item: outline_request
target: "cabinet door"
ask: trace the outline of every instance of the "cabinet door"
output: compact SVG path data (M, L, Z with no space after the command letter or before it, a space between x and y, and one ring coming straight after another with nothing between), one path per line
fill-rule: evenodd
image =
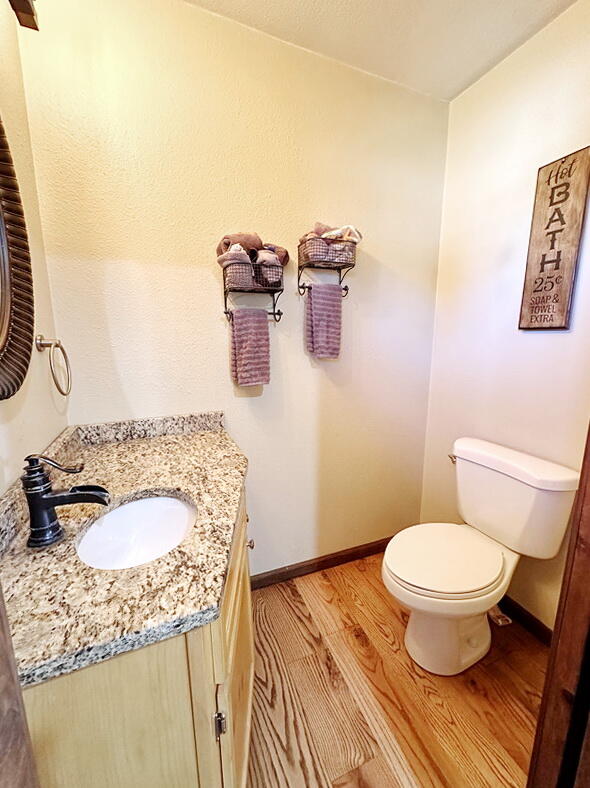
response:
M4 605L2 592L0 587L0 783L13 788L38 788L35 765L25 715L25 711L18 679L10 631Z
M248 763L254 669L253 629L252 620L250 582L247 557L244 553L242 560L240 583L240 593L238 614L235 619L236 632L226 681L218 686L217 701L218 712L225 714L226 722L226 732L220 736L224 788L243 788L246 783Z
M163 788L190 788L198 785L198 778L185 638L181 635L128 653L25 690L23 694L41 788Z
M238 614L238 606L240 601L244 555L246 551L246 517L244 494L242 497L236 522L228 566L227 576L224 586L219 619L211 625L215 674L217 684L224 683L229 674L231 660L237 628Z
M223 783L220 744L216 737L215 717L217 710L216 686L214 678L214 669L213 646L211 632L218 622L197 628L185 634L186 640L189 666L198 768L201 788L223 788Z

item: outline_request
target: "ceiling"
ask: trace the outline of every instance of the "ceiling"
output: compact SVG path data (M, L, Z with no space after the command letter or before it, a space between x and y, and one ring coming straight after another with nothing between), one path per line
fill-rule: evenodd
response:
M573 0L326 0L261 0L186 0L192 3L289 42L393 81L413 90L444 100L452 99L573 3Z

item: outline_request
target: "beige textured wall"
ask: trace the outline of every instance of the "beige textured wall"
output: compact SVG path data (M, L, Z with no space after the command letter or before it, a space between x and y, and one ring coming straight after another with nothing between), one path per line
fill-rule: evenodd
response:
M2 2L0 6L0 112L9 141L18 179L26 217L33 268L36 319L36 330L50 336L55 334L41 231L36 185L22 77L15 17L8 3ZM65 402L55 391L50 382L46 356L33 351L31 366L22 388L14 397L0 402L0 493L15 479L23 465L23 458L29 453L41 451L66 425Z
M176 0L54 0L39 8L42 31L35 39L22 34L22 53L44 233L58 328L73 361L74 377L70 422L224 409L229 430L250 458L249 501L252 534L257 541L252 570L259 572L386 536L418 518L419 510L448 106L283 43ZM316 221L356 223L365 235L356 270L348 276L352 292L345 302L342 358L336 362L311 362L302 349L302 301L295 292L295 265L288 267L283 322L271 327L272 383L261 392L234 389L228 375L228 325L222 313L221 276L213 251L224 231L253 230L296 253L297 238Z
M587 221L570 332L519 332L517 328L537 172L540 166L590 144L590 1L581 0L451 103L432 371L422 505L422 520L456 519L453 470L446 456L455 437L466 435L491 440L574 467L580 466L590 411L590 222ZM552 561L522 560L508 593L549 625L553 624L563 568L563 555Z
M516 329L537 167L590 142L589 0L580 1L451 104L435 333L424 466L423 457L447 109L444 105L287 45L176 0L81 2L56 0L40 9L42 33L19 33L44 232L59 332L72 355L75 375L70 422L224 408L230 430L251 458L249 492L253 535L258 539L253 571L264 570L382 537L418 520L457 519L452 470L445 457L456 435L476 435L575 466L579 465L588 418L589 370L585 360L590 316L582 307L588 300L588 231L584 243L571 332L520 332ZM288 270L283 323L272 327L272 383L262 393L234 390L227 372L228 328L221 314L221 282L212 249L226 230L253 229L295 251L297 238L315 219L353 221L366 233L344 311L343 357L336 363L309 361L301 347L302 302L294 291L294 265ZM0 9L0 110L9 133L25 201L35 268L38 329L54 333L14 19L5 3ZM63 406L49 385L45 358L36 355L20 395L0 405L1 487L15 477L24 454L46 444L64 424ZM552 624L563 567L563 556L550 562L523 560L511 587L511 594L548 624Z

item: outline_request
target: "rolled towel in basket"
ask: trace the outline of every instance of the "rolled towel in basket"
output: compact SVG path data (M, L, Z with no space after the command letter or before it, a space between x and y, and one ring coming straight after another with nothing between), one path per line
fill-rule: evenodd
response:
M289 262L289 255L288 251L284 248L272 243L268 243L263 246L263 250L268 250L276 254L278 258L281 265L284 266Z
M265 265L273 265L277 266L281 265L279 258L275 251L269 248L265 247L257 253L256 262Z
M240 386L250 386L270 383L270 347L268 323L268 315L265 309L239 308L232 311L231 330L231 370L233 382Z
M254 273L250 258L241 245L236 243L231 246L229 250L217 258L218 264L225 270L224 275L224 280L226 288L248 288L253 286L254 282Z
M301 237L299 243L302 244L309 239L320 238L331 240L337 240L350 241L354 243L359 243L362 239L362 235L360 231L352 225L344 225L340 227L333 227L316 221L313 230L307 233Z
M224 268L233 263L244 263L250 265L251 261L249 256L240 244L236 243L231 246L224 254L220 254L217 259L218 264L223 268Z
M335 229L335 228L317 221L314 226L313 233L318 236L322 236L324 233L329 232Z
M217 248L217 256L221 255L228 251L233 244L240 244L245 251L248 251L252 249L258 250L262 249L263 245L259 236L255 233L237 233L225 235L220 241Z
M352 225L345 225L338 228L329 229L321 234L321 237L325 239L331 239L349 241L355 243L359 243L362 239L362 234Z
M339 284L313 284L308 292L305 305L305 339L308 352L317 358L335 359L339 356L341 336L342 306L342 291Z
M265 248L257 252L256 263L260 265L260 285L271 287L280 287L282 279L282 266L276 253L269 249Z

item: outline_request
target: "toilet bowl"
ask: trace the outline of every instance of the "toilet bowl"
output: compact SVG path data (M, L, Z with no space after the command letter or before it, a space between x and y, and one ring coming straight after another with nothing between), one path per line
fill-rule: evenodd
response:
M486 654L491 644L491 635L487 612L504 596L520 556L465 524L443 523L427 523L412 526L402 531L391 540L385 552L382 567L382 578L387 589L410 613L405 639L406 649L413 660L430 672L440 675L454 675L468 668Z
M389 592L410 611L405 637L406 650L414 661L429 672L441 675L454 675L468 668L483 657L491 646L491 633L487 613L505 595L521 555L548 559L557 554L566 529L579 478L577 471L490 442L469 438L455 440L452 459L455 464L459 511L464 523L424 523L408 527L394 536L387 546L382 563L382 579Z

